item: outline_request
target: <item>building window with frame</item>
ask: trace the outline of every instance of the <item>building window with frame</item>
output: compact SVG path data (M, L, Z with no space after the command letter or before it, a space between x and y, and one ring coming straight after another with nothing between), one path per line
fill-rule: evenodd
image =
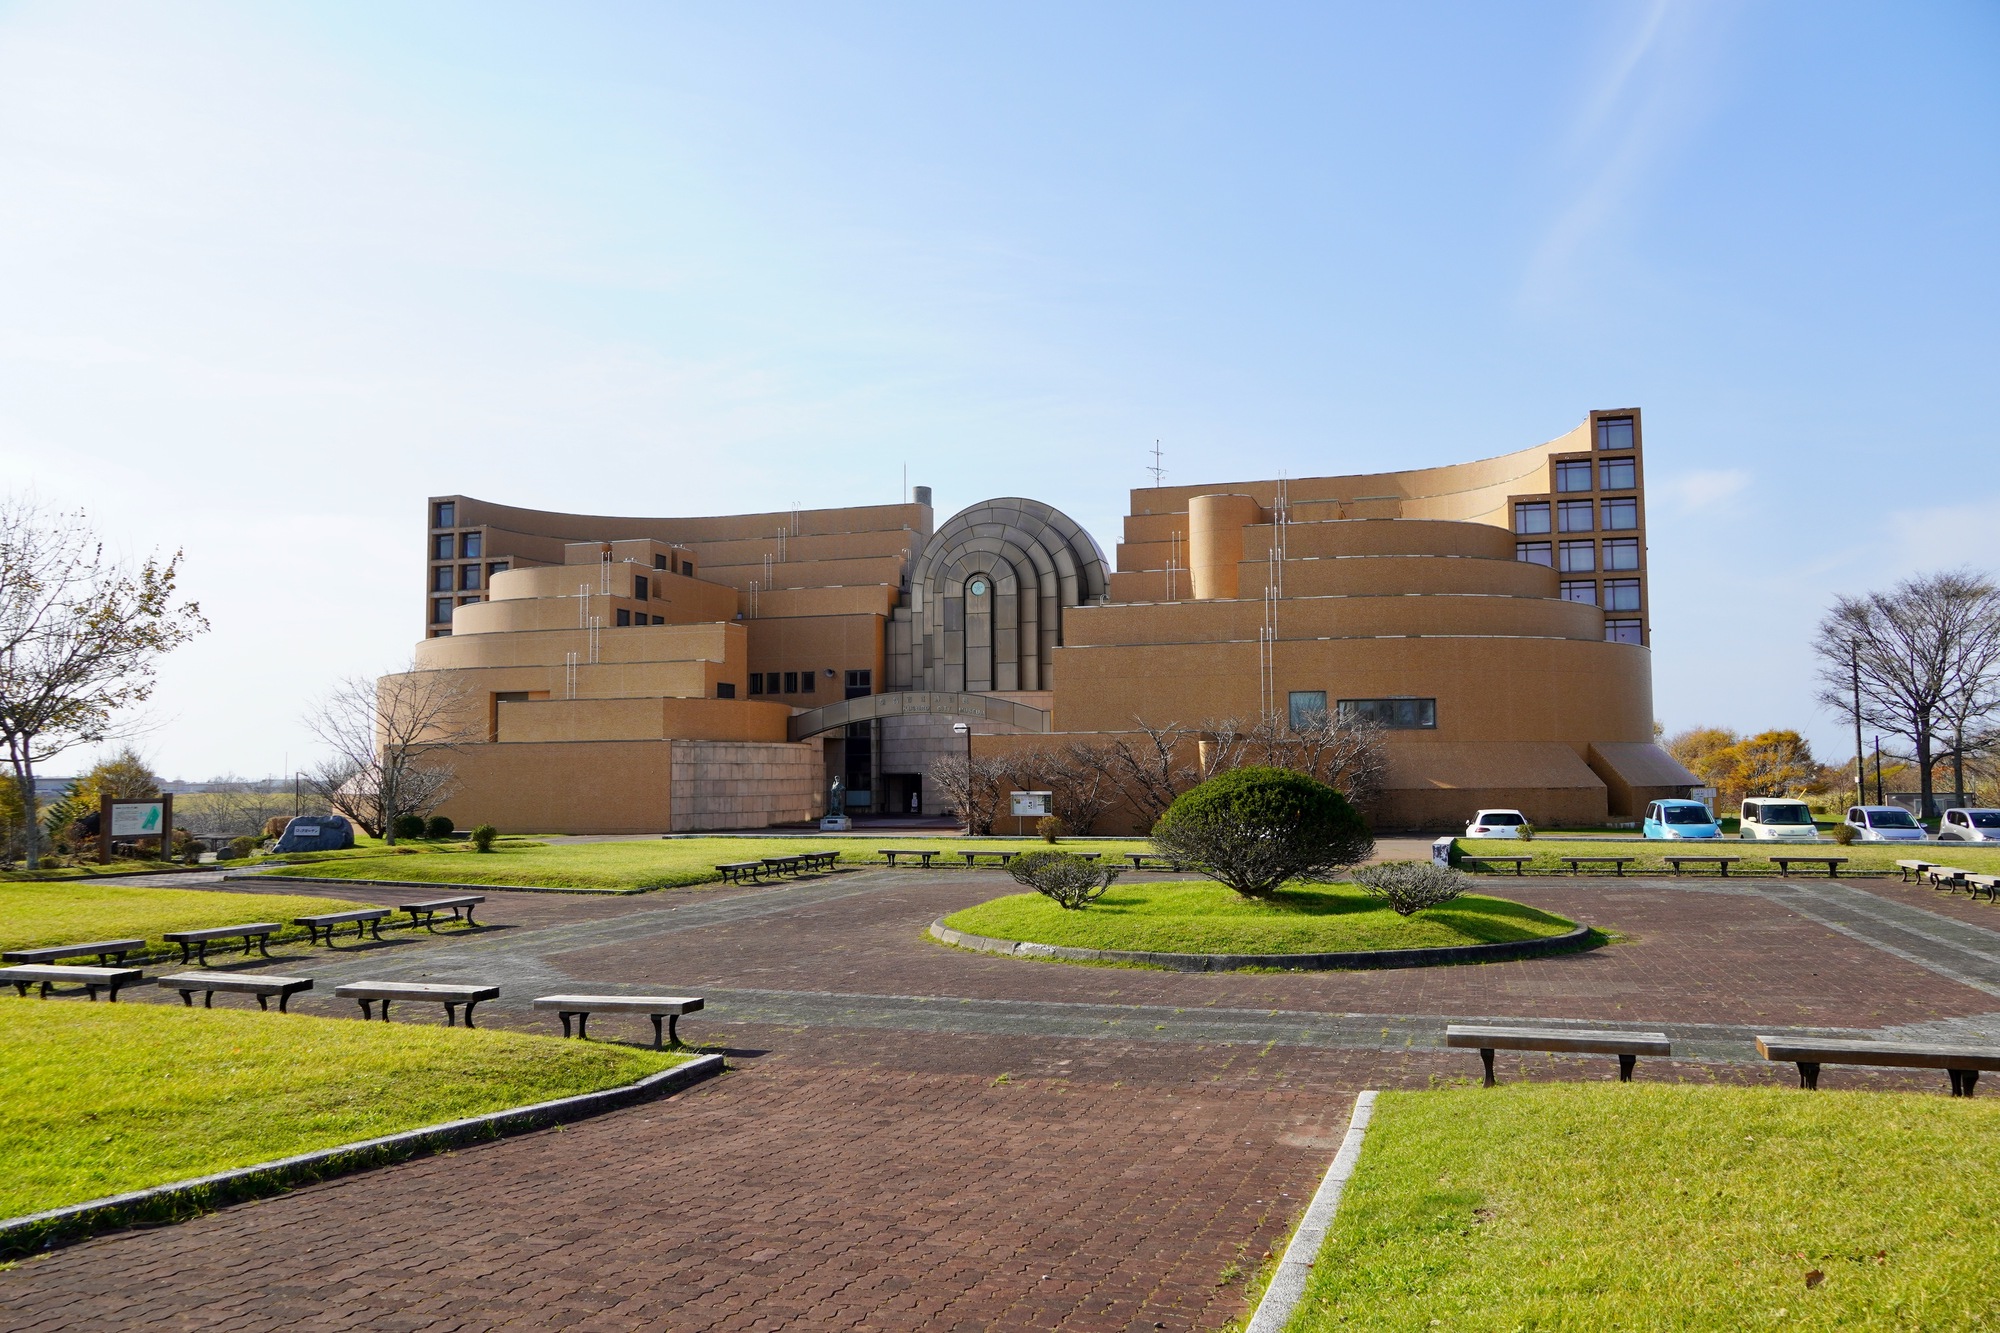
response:
M1605 417L1597 419L1596 446L1601 450L1631 449L1635 447L1635 423L1632 417Z
M1558 530L1562 532L1587 532L1593 530L1593 515L1591 502L1587 500L1563 501L1558 506Z
M845 673L847 689L851 698L857 692L863 694L872 693L872 670L863 669L861 670L849 670Z
M449 597L434 599L433 603L432 620L434 624L450 624L452 617L453 602Z
M1325 690L1312 691L1291 691L1288 696L1288 720L1291 729L1296 732L1302 732L1324 722L1327 716L1327 698Z
M1559 548L1559 571L1567 573L1583 573L1595 571L1595 543L1589 540L1561 542Z
M634 575L634 598L642 601L649 599L650 594L648 581L644 575Z
M750 672L748 678L748 691L750 695L755 696L764 694L764 674L759 672Z
M1602 501L1603 525L1606 530L1635 530L1638 526L1636 498L1627 497Z
M452 534L447 533L438 535L433 543L434 559L448 560L456 558L456 537Z
M660 571L665 571L668 569L667 558L664 554L655 554L653 558L653 569Z
M477 596L463 596L458 599L458 605L462 607L476 604L482 599Z
M616 612L615 624L619 627L630 627L632 623L632 612L627 608L619 608Z
M451 591L453 587L454 569L450 566L438 566L433 569L433 591Z
M682 561L680 567L680 572L683 576L690 577L694 577L695 572L695 568L692 561Z
M460 567L460 589L467 591L479 590L481 586L481 569L479 565L473 564Z
M455 526L455 504L449 501L437 503L434 507L433 528L449 528Z
M1605 623L1605 640L1611 642L1637 644L1643 644L1642 622L1637 619L1607 619Z
M1341 721L1364 721L1393 730L1422 729L1436 729L1436 702L1434 698L1403 697L1380 699L1343 699L1337 704Z
M653 615L651 618L651 625L660 626L666 624L664 616L660 615Z
M468 559L477 558L481 555L482 537L479 532L468 532L461 535L461 557Z
M1555 463L1554 467L1555 477L1555 489L1559 492L1586 492L1592 489L1591 466L1589 460L1574 460Z
M784 684L783 693L788 694L798 693L798 674L794 671L784 673Z
M1540 542L1517 542L1517 560L1521 562L1550 566L1552 562L1551 544L1545 540Z
M815 672L811 670L801 671L801 693L815 693Z
M487 567L488 582L490 587L492 577L509 569L509 563L505 561L490 563Z
M1631 457L1604 459L1600 464L1600 490L1627 490L1636 488L1636 460Z
M1597 605L1597 584L1589 579L1581 581L1565 581L1560 584L1562 600L1590 605Z
M1608 611L1636 611L1640 609L1640 581L1635 578L1605 580L1604 605Z
M719 682L716 687L716 698L721 699L736 699L736 688L734 682Z
M1604 569L1617 571L1637 570L1639 566L1639 542L1636 538L1607 539L1604 543Z
M1522 534L1546 533L1550 531L1550 508L1548 502L1524 502L1515 504L1515 532Z

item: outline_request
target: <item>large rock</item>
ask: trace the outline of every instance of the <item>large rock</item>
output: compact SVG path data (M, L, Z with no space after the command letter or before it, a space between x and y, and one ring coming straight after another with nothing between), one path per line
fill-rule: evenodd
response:
M273 849L277 852L325 851L346 849L355 846L353 829L347 818L337 815L295 817L290 821Z

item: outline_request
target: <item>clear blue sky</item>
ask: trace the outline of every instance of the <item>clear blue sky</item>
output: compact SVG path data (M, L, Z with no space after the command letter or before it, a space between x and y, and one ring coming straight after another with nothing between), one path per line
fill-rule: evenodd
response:
M394 667L419 635L422 498L448 490L544 508L664 514L893 500L905 461L946 512L994 494L1029 493L1071 512L1107 546L1157 437L1173 482L1388 469L1491 455L1554 437L1597 406L1647 411L1658 713L1666 726L1802 727L1836 760L1845 742L1811 703L1805 638L1829 598L1944 563L1995 563L2000 362L2000 5L971 5L342 4L6 4L0 20L0 470L52 503L86 502L124 549L180 548L215 632L169 665L146 746L169 774L274 773L309 749L296 717L334 675Z

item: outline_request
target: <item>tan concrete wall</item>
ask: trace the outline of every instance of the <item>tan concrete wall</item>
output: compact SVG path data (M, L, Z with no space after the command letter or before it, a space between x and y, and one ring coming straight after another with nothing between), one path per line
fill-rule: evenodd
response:
M1278 614L1279 642L1326 637L1396 637L1418 635L1555 637L1595 641L1603 639L1603 614L1597 607L1550 598L1447 594L1421 596L1286 597ZM1266 618L1261 601L1241 600L1075 608L1066 616L1065 652L1096 646L1123 645L1138 648L1193 643L1255 642ZM1065 680L1066 695L1076 687L1075 680Z
M1245 495L1212 494L1192 497L1189 514L1188 562L1194 598L1205 600L1238 596L1238 567L1246 558L1246 529L1264 518L1262 507Z
M469 747L454 759L460 788L439 810L462 828L490 822L506 833L662 833L672 830L672 753L669 741L492 745Z
M488 666L549 665L560 667L569 651L588 655L588 634L571 625L550 630L461 634L420 642L415 654L417 665L426 669L469 668ZM600 661L627 663L638 662L743 661L748 651L748 638L743 624L725 622L688 626L608 627L598 634ZM506 605L489 602L480 608L466 607L463 611Z
M753 744L705 741L674 741L673 745L673 832L758 828L815 819L825 812L822 745L812 741L788 744Z
M748 636L748 669L766 674L790 671L815 674L813 691L781 695L785 702L797 708L820 707L843 699L847 670L868 670L877 691L885 687L885 617L873 613L847 616L762 617L743 623ZM766 698L779 694L776 690L766 687ZM827 669L835 671L832 677L824 675Z
M499 743L697 738L732 741L785 742L790 709L781 704L754 700L646 698L504 701L497 703Z

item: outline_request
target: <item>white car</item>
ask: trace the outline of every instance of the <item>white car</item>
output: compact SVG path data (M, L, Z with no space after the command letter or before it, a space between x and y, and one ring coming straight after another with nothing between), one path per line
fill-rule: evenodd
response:
M1795 798L1752 798L1742 801L1738 835L1745 840L1818 841L1818 832L1808 806Z
M1937 836L1939 841L2000 842L2000 809L1982 808L1953 808L1945 811L1941 819Z
M1849 808L1845 823L1856 830L1857 840L1865 842L1922 842L1928 835L1908 811L1896 806L1856 806Z
M1521 811L1510 809L1479 810L1466 829L1464 836L1468 838L1517 838L1521 828L1530 823Z

